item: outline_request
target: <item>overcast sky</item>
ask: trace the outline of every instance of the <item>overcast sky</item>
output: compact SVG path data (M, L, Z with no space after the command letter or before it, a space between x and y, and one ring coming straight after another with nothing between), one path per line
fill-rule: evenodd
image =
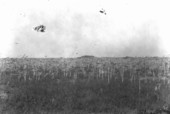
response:
M29 57L75 57L85 55L92 55L101 57L105 56L109 57L118 56L162 56L170 54L170 6L169 0L0 0L0 12L1 16L0 23L0 57L21 57L25 55ZM41 24L46 25L46 31L42 33L34 30L33 27L40 25ZM99 12L102 8L106 10L106 15Z

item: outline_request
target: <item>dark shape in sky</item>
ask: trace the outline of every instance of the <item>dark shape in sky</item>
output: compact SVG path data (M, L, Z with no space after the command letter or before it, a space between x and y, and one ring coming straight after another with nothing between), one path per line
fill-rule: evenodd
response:
M106 15L106 11L103 9L102 9L98 12L102 13Z
M44 25L40 25L34 28L34 30L38 32L45 32L46 27Z

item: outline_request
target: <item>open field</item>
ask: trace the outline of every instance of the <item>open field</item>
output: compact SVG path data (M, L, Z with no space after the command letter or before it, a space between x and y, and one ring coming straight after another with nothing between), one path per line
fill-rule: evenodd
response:
M169 88L170 80L170 59L166 57L162 58L156 57L134 57L112 58L99 58L91 56L84 56L77 58L8 58L0 59L0 88L1 112L11 114L25 114L42 114L51 113L49 114L58 113L76 113L103 114L107 113L120 114L140 114L145 113L141 111L157 110L161 108L165 105L170 105L170 86Z

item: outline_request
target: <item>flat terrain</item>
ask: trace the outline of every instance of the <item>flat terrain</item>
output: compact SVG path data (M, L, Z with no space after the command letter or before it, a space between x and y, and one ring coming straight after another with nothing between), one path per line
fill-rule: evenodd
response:
M133 57L111 58L107 57L99 58L92 56L84 56L76 58L4 58L0 59L0 96L2 113L11 113L10 110L14 113L31 113L35 114L40 113L40 114L47 113L92 113L114 113L118 114L120 113L135 114L150 110L154 111L161 108L165 105L169 106L170 102L170 94L169 90L170 76L170 59L166 57Z

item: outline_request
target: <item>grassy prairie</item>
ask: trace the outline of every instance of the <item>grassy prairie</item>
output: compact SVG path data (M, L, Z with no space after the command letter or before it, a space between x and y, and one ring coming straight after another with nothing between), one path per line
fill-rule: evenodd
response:
M159 108L166 104L170 104L169 86L170 80L170 62L169 58L149 57L133 57L111 58L108 57L102 58L83 56L85 57L73 58L6 58L0 59L0 108L2 113L15 114L50 114L59 113L64 114L69 113L102 114L108 113L119 114L135 114L140 113L141 110L147 110Z

